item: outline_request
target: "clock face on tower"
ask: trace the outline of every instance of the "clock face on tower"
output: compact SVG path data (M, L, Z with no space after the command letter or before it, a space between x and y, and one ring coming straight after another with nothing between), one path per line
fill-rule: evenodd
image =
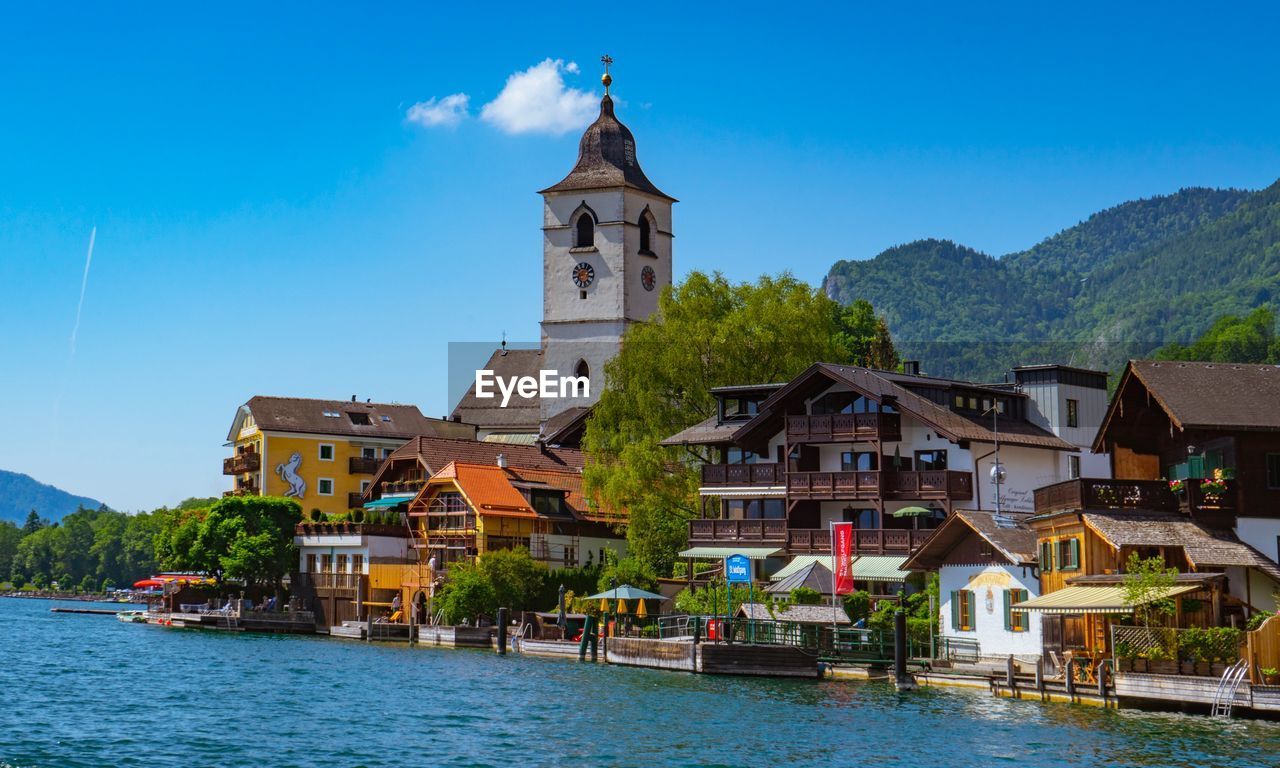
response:
M653 268L649 266L645 266L641 273L641 281L643 286L646 291L652 291L655 286L656 276Z
M580 288L585 288L591 285L594 280L594 269L588 262L580 262L573 269L572 276L574 284Z

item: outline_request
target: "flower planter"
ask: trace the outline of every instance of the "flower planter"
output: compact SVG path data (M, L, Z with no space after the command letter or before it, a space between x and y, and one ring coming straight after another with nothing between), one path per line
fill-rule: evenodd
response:
M1180 675L1191 676L1196 675L1196 666L1195 662L1187 661L1181 661L1178 666Z
M1135 659L1130 662L1131 666L1131 671L1139 673L1147 673L1149 670L1150 662L1145 659Z
M1177 675L1179 671L1179 666L1177 661L1148 661L1148 667L1149 673L1154 674L1173 675Z
M1211 665L1209 662L1201 661L1197 661L1194 665L1194 674L1198 676L1206 677L1211 675Z
M1219 678L1225 673L1227 666L1226 664L1219 662L1213 662L1210 666L1210 676Z
M1118 659L1116 662L1118 671L1125 672L1135 672L1135 661L1132 659Z

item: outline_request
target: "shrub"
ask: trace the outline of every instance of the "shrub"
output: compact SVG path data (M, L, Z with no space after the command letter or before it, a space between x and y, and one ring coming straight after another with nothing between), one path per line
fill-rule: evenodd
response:
M324 522L327 516L318 508L312 508L309 513L309 518L311 522L317 523Z
M439 610L443 611L445 623L456 625L465 620L473 620L492 613L498 602L491 583L475 566L468 564L454 566L451 570L450 577L437 601Z
M859 590L844 596L843 600L844 608L851 620L855 622L869 618L871 611L870 592L863 590Z
M365 520L365 510L357 508L349 511L348 518L352 523L359 524L363 523Z
M1257 629L1269 618L1275 614L1267 611L1260 611L1250 617L1246 625L1247 630L1252 631Z
M792 590L789 596L789 602L796 605L820 605L823 601L823 597L821 593L816 590L802 586Z

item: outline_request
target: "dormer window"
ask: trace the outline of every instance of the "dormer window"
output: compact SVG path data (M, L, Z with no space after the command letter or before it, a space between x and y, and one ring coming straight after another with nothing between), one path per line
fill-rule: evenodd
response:
M348 412L348 417L353 425L362 425L366 426L371 424L368 413L356 412Z
M576 228L575 247L580 248L589 248L594 246L594 222L590 214L584 211L579 217L576 223Z

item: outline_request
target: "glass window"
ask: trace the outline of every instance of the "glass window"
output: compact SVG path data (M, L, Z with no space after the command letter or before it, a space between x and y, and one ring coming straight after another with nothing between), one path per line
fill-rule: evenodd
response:
M726 452L726 463L731 464L753 464L759 461L759 456L751 451L734 446L730 446Z
M363 574L363 555L359 554L354 554L351 559L352 561L352 573Z
M1068 427L1079 427L1079 404L1078 400L1072 399L1066 399L1067 412L1066 419Z
M1080 476L1081 468L1080 464L1081 460L1080 456L1076 455L1068 456L1068 473L1069 479L1078 479Z
M878 469L878 458L876 454L871 452L842 452L841 457L841 465L842 471L874 471Z
M333 461L334 457L334 445L330 444L319 444L319 459L323 461Z
M376 455L377 449L372 447L363 447L362 450L362 457L368 459L375 459Z
M318 482L318 494L324 496L332 496L334 491L333 490L334 480L327 478L321 478Z
M1280 454L1273 453L1266 456L1266 469L1267 487L1271 489L1280 489Z
M348 573L348 556L345 554L338 554L336 560L336 573Z
M955 408L965 408L965 399L962 395L956 394L954 398L953 404Z
M915 451L915 469L922 471L926 471L943 470L947 469L947 450Z
M864 530L875 529L879 528L877 511L874 509L861 509L845 508L842 512L842 522L849 522L853 523L855 529Z

